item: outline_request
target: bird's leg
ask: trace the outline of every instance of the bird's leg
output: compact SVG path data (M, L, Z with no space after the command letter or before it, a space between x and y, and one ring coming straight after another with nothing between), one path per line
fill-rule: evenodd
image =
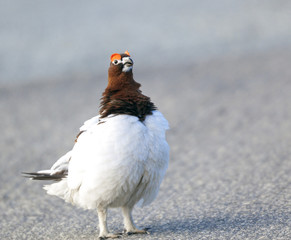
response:
M100 231L99 235L99 239L115 238L119 238L121 236L117 234L113 234L108 232L107 221L107 208L99 207L97 210L98 214L99 224Z
M124 216L124 221L125 233L129 234L127 235L136 234L149 234L148 229L144 229L142 230L137 228L134 223L133 221L132 214L133 207L125 206L122 207L123 218Z

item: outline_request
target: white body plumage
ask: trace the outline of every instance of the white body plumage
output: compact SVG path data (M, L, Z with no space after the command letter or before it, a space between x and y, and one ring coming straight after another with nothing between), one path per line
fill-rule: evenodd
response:
M50 172L54 173L68 167L68 177L61 180L62 181L44 187L48 194L59 196L68 202L86 209L95 209L99 207L112 207L133 206L137 203L144 205L148 204L154 200L157 195L159 188L161 182L167 169L169 157L169 147L165 138L165 132L168 128L168 122L159 111L155 110L151 115L147 115L142 123L137 117L128 115L111 115L100 120L98 116L86 121L79 130L84 131L79 137L73 149L55 163Z
M127 51L121 54L115 53L110 56L111 61L108 71L108 84L102 95L100 104L99 115L85 122L80 131L73 149L60 158L50 169L36 172L24 173L28 177L35 180L55 180L59 182L44 187L48 194L57 196L77 206L87 209L96 209L98 214L100 232L98 238L103 239L120 237L120 234L113 234L109 232L107 225L107 209L111 207L121 207L123 215L125 234L148 234L147 229L140 229L135 226L132 216L132 210L136 204L146 205L152 202L156 197L167 168L169 159L169 147L166 141L165 133L168 128L167 121L147 96L143 95L140 89L141 85L134 80L132 71L133 61Z

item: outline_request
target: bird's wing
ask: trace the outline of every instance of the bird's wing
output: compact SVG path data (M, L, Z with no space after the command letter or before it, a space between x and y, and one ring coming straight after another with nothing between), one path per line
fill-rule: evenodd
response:
M84 122L84 123L80 128L80 132L82 132L86 131L93 126L99 123L100 121L100 116L98 116L100 115L96 116Z
M35 172L23 172L24 176L30 178L34 180L60 180L63 178L67 177L68 173L69 162L70 162L72 155L72 151L70 151L57 160L49 170L42 170ZM99 116L96 116L92 118L84 122L84 123L80 128L80 132L76 138L76 142L78 141L77 140L80 135L99 123L100 123Z
M67 153L56 161L54 165L52 166L50 170L49 170L51 175L58 174L67 174L68 172L68 168L69 162L72 155L70 150L68 153Z
M35 172L24 172L22 173L26 175L24 176L35 180L60 180L63 178L67 177L68 173L68 167L71 157L71 151L70 151L56 161L54 165L48 170L42 170Z
M84 132L85 132L92 127L100 123L99 115L97 116L96 116L84 122L84 124L80 127L80 131L76 137L75 142L77 142L80 135Z

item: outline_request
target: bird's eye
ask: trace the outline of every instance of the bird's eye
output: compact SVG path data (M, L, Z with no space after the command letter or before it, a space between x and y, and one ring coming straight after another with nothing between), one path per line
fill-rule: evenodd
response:
M116 65L120 62L116 59L115 60L114 59L112 63L115 65Z

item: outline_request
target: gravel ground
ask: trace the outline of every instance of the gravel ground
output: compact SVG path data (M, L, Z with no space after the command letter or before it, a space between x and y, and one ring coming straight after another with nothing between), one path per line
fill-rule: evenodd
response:
M170 122L171 128L167 136L171 147L171 156L169 168L157 199L148 207L135 209L134 217L138 226L151 228L151 235L146 236L140 235L127 237L127 239L231 239L287 240L291 238L291 82L291 49L286 48L272 50L236 57L222 57L194 64L179 65L174 68L136 69L134 78L142 84L144 93L150 96ZM46 195L42 188L42 183L30 181L21 177L20 171L32 171L50 167L56 159L72 147L78 128L84 121L97 113L99 99L106 84L107 65L96 75L76 75L69 79L57 79L0 88L1 135L0 144L1 153L0 224L0 239L96 239L98 235L97 214L93 211L86 211L74 207L55 197ZM116 232L122 230L122 220L120 210L114 209L109 212L109 228Z

